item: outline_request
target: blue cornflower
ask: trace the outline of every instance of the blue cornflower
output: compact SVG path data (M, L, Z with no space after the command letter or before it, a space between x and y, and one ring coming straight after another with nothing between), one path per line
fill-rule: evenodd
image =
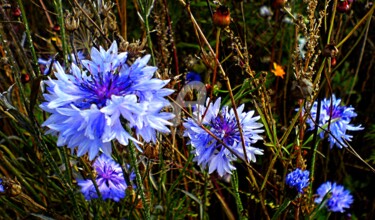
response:
M344 187L335 183L331 183L330 181L326 181L328 182L322 184L317 190L317 194L320 196L314 200L317 204L321 203L326 194L329 193L331 194L328 198L326 205L329 211L335 212L339 212L343 213L345 208L349 208L350 206L353 202L353 198L349 191L344 189Z
M126 64L127 53L118 53L117 42L113 43L107 51L100 47L100 51L95 48L91 49L91 60L80 60L85 70L81 70L72 62L70 73L66 73L58 62L54 66L56 79L49 78L49 80L44 81L47 86L44 96L46 101L39 106L45 111L51 113L50 117L42 124L50 129L47 133L58 136L57 146L66 146L71 149L78 148L77 155L81 156L87 152L91 161L101 149L107 155L111 155L111 141L116 140L123 145L127 145L130 140L140 143L127 130L134 128L137 136L148 142L156 142L156 131L168 133L167 125L172 125L168 120L174 117L173 113L161 112L161 110L170 104L165 97L174 91L170 89L162 88L170 81L153 78L156 67L146 65L150 58L150 54L138 59L131 65Z
M186 75L186 80L187 84L189 82L197 81L201 82L202 80L201 76L199 76L201 75L197 73L192 71L189 71Z
M286 184L292 188L296 188L299 193L303 193L304 192L303 189L309 185L309 171L307 170L302 171L302 170L298 168L291 172L286 176Z
M42 66L41 70L42 70L43 75L47 75L51 71L53 70L50 70L53 66L54 63L57 62L54 58L51 57L47 60L42 58L38 58L38 64Z
M355 131L365 129L361 125L355 126L350 123L352 119L358 115L355 112L353 107L340 106L341 99L337 99L333 93L332 98L332 107L330 99L324 99L321 103L320 115L318 124L321 127L327 126L330 119L330 127L325 129L330 130L332 135L329 136L328 140L330 143L330 149L335 145L341 150L342 146L348 147L343 140L351 141L352 135L345 134L348 131ZM311 109L311 119L310 117L306 120L312 130L315 126L314 121L316 118L318 102L315 101ZM320 138L323 139L325 131L320 133Z
M111 199L117 202L121 199L125 197L125 190L127 189L127 185L125 180L123 174L122 170L119 164L109 157L103 154L97 158L93 164L93 167L97 175L95 180L98 186L99 191L102 196L103 200ZM81 191L87 201L92 199L99 198L96 190L92 180L77 180L78 185L81 187ZM130 175L130 180L132 180L132 176L134 179L134 175Z
M231 171L236 169L231 162L237 160L237 156L232 153L222 144L204 130L200 125L209 130L221 140L232 150L243 159L245 158L244 154L239 130L233 109L229 110L227 105L220 110L221 99L219 97L214 104L209 103L209 99L207 100L206 107L201 105L197 105L193 113L195 120L189 117L183 125L186 129L184 135L188 137L193 148L192 152L195 156L194 160L203 168L209 167L209 172L210 174L216 170L221 177L232 173ZM248 161L256 161L255 155L263 155L263 150L250 146L259 140L262 140L262 136L257 135L265 130L258 129L264 126L257 122L260 118L259 116L253 117L255 111L243 112L244 105L242 105L236 109L240 119L240 123L242 128L245 141L245 147ZM205 117L203 118L204 113Z

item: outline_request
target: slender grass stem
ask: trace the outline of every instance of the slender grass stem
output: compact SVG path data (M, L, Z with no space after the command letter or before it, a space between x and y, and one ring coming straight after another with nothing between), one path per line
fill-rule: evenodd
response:
M57 18L58 18L58 22L60 26L61 39L62 45L63 55L65 63L68 63L68 53L69 55L66 33L64 19L63 11L62 0L54 0L54 6L56 11L58 15Z
M217 28L216 37L216 50L215 55L216 53L215 57L217 61L219 58L219 52L220 38L221 28L219 27ZM216 84L217 68L217 63L215 62L214 66L212 82L212 89L210 94L210 98L212 101L213 97L213 92Z
M239 183L237 171L234 171L232 177L232 184L234 191L234 195L236 202L237 209L241 220L243 220L247 219L246 215L244 215L244 211L245 211L243 207L239 192L238 187Z
M355 26L342 41L337 44L337 47L341 47L343 43L345 43L354 33L365 20L369 18L368 17L372 15L375 9L375 4L373 4L373 6L371 8L366 14ZM338 0L334 0L336 1Z
M144 219L149 220L150 218L150 207L147 200L146 199L145 190L144 192L144 187L141 174L140 175L139 167L137 162L137 158L136 151L135 147L133 143L130 143L129 146L131 166L132 166L136 175L136 179L137 185L138 190L139 190L143 205L144 209L143 208Z
M22 20L25 27L26 34L29 42L29 48L30 48L33 60L33 66L34 72L31 73L33 78L40 75L41 74L38 63L38 59L36 54L30 29L26 15L22 0L17 0L22 14ZM35 74L36 72L37 74L37 75Z
M338 0L334 0L333 9L331 17L330 25L328 33L327 42L328 45L331 41L331 37L334 26L335 15L336 13L337 4Z
M358 76L362 61L364 53L367 40L368 33L370 25L372 18L373 17L370 17L367 22L365 30L366 30L366 32L364 36L363 42L360 55L358 59L358 62L355 74L352 81L352 85L351 85L348 97L346 101L346 104L348 104L353 90L358 78ZM327 82L329 82L328 80Z

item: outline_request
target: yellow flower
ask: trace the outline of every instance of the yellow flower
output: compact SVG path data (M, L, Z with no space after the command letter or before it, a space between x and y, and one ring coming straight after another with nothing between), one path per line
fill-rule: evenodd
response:
M282 67L279 65L275 63L273 63L274 70L271 70L271 73L272 71L275 75L276 76L280 76L282 78L284 77L285 73Z

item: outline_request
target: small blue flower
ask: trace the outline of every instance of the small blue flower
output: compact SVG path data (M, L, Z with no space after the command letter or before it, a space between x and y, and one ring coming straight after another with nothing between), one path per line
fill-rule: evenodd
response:
M72 62L76 64L77 66L79 62L80 64L81 60L87 59L86 58L84 52L80 50L81 51L78 51L76 55L74 53L70 55L71 56L67 58L72 59ZM78 61L77 63L76 57L77 56Z
M72 62L70 73L66 73L58 62L54 65L56 79L50 78L44 82L47 86L44 96L45 102L39 106L45 111L51 113L50 117L42 124L50 129L47 133L58 136L57 146L65 146L73 150L78 147L77 155L81 156L88 152L91 161L100 151L110 156L111 152L111 141L116 140L123 145L128 145L129 141L140 142L126 131L133 127L137 136L142 138L145 142L156 142L156 131L166 133L170 132L167 126L172 124L168 121L175 116L171 113L160 111L171 104L164 97L170 95L174 90L163 88L169 81L152 78L157 68L152 66L146 66L151 56L149 55L137 60L131 65L126 64L127 53L118 53L117 43L115 41L108 50L92 48L91 53L91 60L81 60L84 70L79 69L76 64Z
M286 184L291 187L294 188L296 188L299 193L303 193L304 192L303 189L309 185L309 171L306 170L302 171L302 170L298 168L291 172L286 176Z
M51 57L47 60L46 60L42 58L38 58L38 65L39 63L42 67L41 69L43 74L43 75L47 75L52 71L51 68L53 68L53 64L58 61Z
M98 186L99 191L102 196L103 200L111 199L117 202L121 199L125 197L125 190L127 189L127 185L125 180L123 174L122 170L119 164L109 157L103 154L94 161L93 167L97 175L95 180ZM92 180L77 180L78 185L81 187L81 191L83 194L86 200L94 199L99 197L96 190ZM130 175L131 181L134 175Z
M353 202L353 198L349 191L344 189L344 187L335 183L332 183L328 181L327 182L322 184L317 190L317 193L319 197L315 199L315 203L320 204L323 200L327 193L331 194L328 198L326 205L329 211L336 212L340 212L342 213L346 210L343 210L350 207L350 206Z
M236 169L232 164L233 161L237 160L237 156L232 153L222 144L204 130L201 126L202 126L209 130L227 145L232 150L243 159L245 158L242 145L240 134L233 109L229 110L227 106L225 106L220 110L221 99L219 97L214 104L210 103L208 98L206 106L197 105L193 114L195 119L189 118L186 121L183 125L186 129L184 135L188 137L193 148L192 152L195 156L194 160L203 168L209 167L209 172L210 174L216 170L221 177L232 173L231 171ZM253 117L255 111L243 112L244 105L242 105L236 109L239 116L245 142L245 147L248 161L256 161L255 155L263 155L263 150L250 146L253 144L262 139L262 137L258 135L265 130L258 129L264 126L257 122L260 117Z
M260 16L265 17L271 17L273 14L272 10L270 9L271 8L265 5L264 5L262 6L261 6L259 11L260 15Z
M5 193L4 188L2 184L2 180L0 177L0 193L4 193L4 191Z
M197 81L201 82L202 80L201 76L199 76L201 75L195 72L191 71L187 73L186 76L186 80L187 84L189 82Z
M356 131L364 129L361 125L355 126L350 123L352 119L358 115L355 112L353 107L340 106L341 99L336 99L335 95L332 95L332 107L330 99L324 99L321 103L319 122L318 123L320 127L327 126L330 120L330 126L326 129L331 131L332 135L329 136L328 140L330 143L330 148L333 148L333 146L336 146L342 150L342 146L348 147L343 140L351 141L352 135L345 134L348 131ZM316 118L318 102L315 101L311 109L311 119L310 117L306 120L312 130L315 126L314 121ZM323 139L325 131L320 133L320 138Z

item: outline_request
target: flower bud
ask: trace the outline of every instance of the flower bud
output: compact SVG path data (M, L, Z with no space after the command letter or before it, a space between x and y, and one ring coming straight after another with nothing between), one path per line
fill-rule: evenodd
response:
M287 0L273 0L272 5L274 8L280 8L284 7L285 3L286 5Z
M219 6L216 10L212 17L214 25L215 25L222 28L229 26L231 17L230 16L230 12L228 7L224 6Z
M12 9L12 15L15 17L20 17L21 15L21 10L17 7L13 8Z
M331 60L331 65L332 67L336 66L337 61L336 58L337 57L332 57Z
M343 0L345 1L338 1L337 6L337 8L336 8L338 12L345 13L349 12L350 8L350 6L347 0Z
M60 29L60 25L56 24L55 24L52 29L54 32L59 32L61 28Z
M22 74L21 77L21 82L24 84L28 83L30 81L30 77L29 74L25 73L26 74Z

